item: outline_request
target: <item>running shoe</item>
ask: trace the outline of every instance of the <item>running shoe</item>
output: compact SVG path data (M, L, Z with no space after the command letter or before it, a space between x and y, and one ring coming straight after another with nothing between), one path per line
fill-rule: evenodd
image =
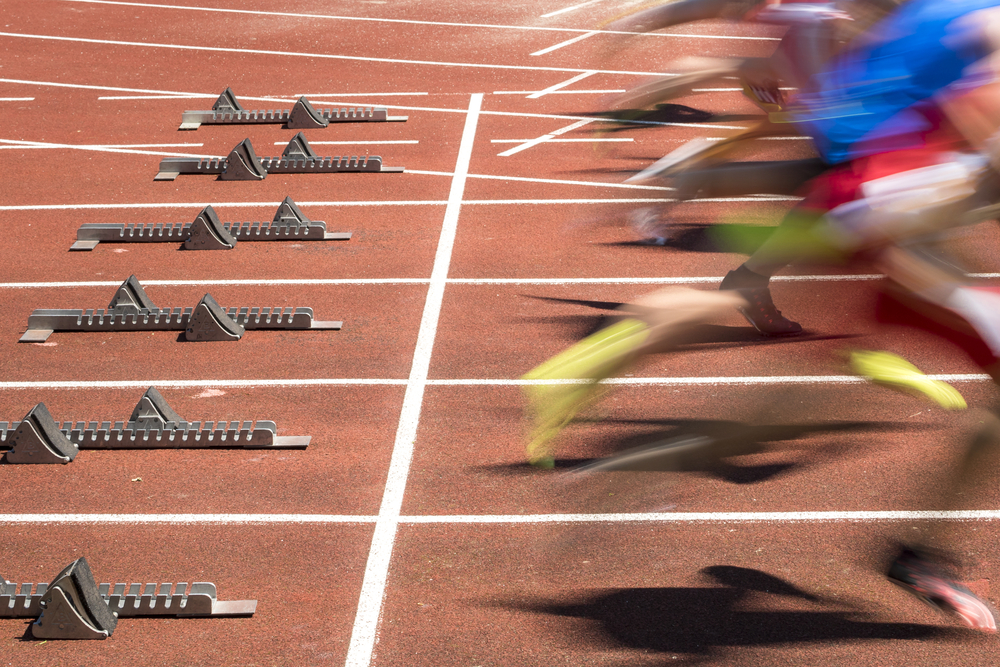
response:
M940 566L918 553L905 548L889 569L887 576L889 580L928 604L944 612L956 615L968 627L980 631L993 633L997 630L995 617L990 607L966 588L947 575Z
M801 325L782 316L781 312L775 307L768 287L750 288L743 288L733 285L731 278L737 271L733 271L728 274L720 286L720 290L734 289L746 299L747 304L736 308L758 332L766 336L794 336L802 333Z
M948 383L930 378L900 356L886 352L870 351L853 351L850 358L851 369L857 374L868 379L877 384L929 399L945 409L952 410L962 410L968 406L960 393Z
M599 395L598 382L616 373L633 360L635 351L639 349L648 337L648 326L639 320L625 319L588 337L525 374L522 379L557 382L524 385L524 392L528 400L534 423L526 450L528 462L540 468L554 468L554 439L578 413Z

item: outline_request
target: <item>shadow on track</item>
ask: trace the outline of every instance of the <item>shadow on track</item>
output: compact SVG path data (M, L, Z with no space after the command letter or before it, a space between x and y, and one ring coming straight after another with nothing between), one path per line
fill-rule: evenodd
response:
M640 426L670 425L664 429L612 440L606 447L614 452L606 457L591 459L556 459L555 468L566 472L564 481L582 480L586 474L601 472L679 472L698 473L733 484L741 485L759 483L830 458L842 456L852 449L853 444L840 442L817 448L804 441L811 437L833 434L882 433L934 430L935 426L892 422L868 421L843 421L761 425L727 421L697 420L624 420L602 419L605 424L625 423ZM800 453L793 460L744 465L727 460L744 456L793 449ZM525 475L538 473L528 463L480 467L483 472L498 475Z
M534 613L592 620L597 623L601 631L580 636L579 641L591 641L600 648L621 647L698 657L720 657L726 648L852 640L918 640L932 638L968 638L970 632L921 624L876 622L871 615L853 609L842 602L813 595L784 580L759 570L716 564L700 571L717 585L711 587L671 588L635 588L592 590L575 603L537 601L500 603L504 607ZM804 608L789 610L790 605Z

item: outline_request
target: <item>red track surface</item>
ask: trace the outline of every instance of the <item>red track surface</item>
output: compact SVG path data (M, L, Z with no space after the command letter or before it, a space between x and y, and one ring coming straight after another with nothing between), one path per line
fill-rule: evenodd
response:
M727 377L845 375L842 348L895 350L930 373L978 373L978 368L955 347L924 332L872 323L877 283L857 280L776 283L775 300L808 329L802 340L761 340L734 314L678 354L648 358L631 376L676 381L619 387L565 437L560 465L612 453L646 438L742 429L759 450L717 465L673 472L614 474L583 479L536 472L523 465L523 399L511 381L594 328L607 310L565 300L617 303L656 288L615 278L719 277L742 261L697 237L698 225L779 215L786 202L698 202L675 211L695 240L674 249L635 245L626 214L663 190L620 187L626 176L690 138L724 134L708 127L587 125L557 138L633 138L619 143L546 142L504 158L496 154L559 130L602 108L601 93L527 95L595 70L563 91L628 89L683 55L765 55L775 41L648 36L607 60L612 37L601 33L542 56L528 55L584 33L624 9L610 0L543 19L574 2L349 2L217 0L209 6L257 14L51 0L3 0L0 99L4 122L0 140L58 144L58 148L0 148L3 283L0 287L0 420L18 420L39 400L60 420L124 420L147 384L154 384L187 420L274 419L281 435L312 435L306 450L83 451L70 466L0 466L0 577L45 583L72 559L85 554L100 581L214 581L223 600L258 599L258 613L247 619L124 619L107 642L40 642L31 638L28 620L0 619L1 665L530 665L793 664L996 665L997 640L965 631L891 587L880 574L894 540L913 540L929 528L927 522L822 520L562 521L551 514L936 510L941 477L979 413L949 414L906 396L859 384L733 384ZM345 124L305 133L321 155L376 154L407 173L269 176L264 182L223 182L201 175L154 183L161 152L222 155L250 136L259 155L277 155L294 132L277 126L202 126L197 132L177 132L183 110L206 108L229 85L248 108L283 108L294 95L308 94L317 107L383 104L407 123ZM238 343L183 343L176 333L55 333L44 346L16 343L33 308L102 308L129 274L136 274L157 306L192 306L208 291L224 306L311 306L320 320L344 320L343 331L251 331ZM484 93L450 263L433 349L384 592L372 598L361 589L385 489L401 482L389 470L417 346L417 341L472 94ZM332 231L354 231L353 240L333 243L240 243L232 252L183 252L176 244L102 244L91 253L69 253L78 226L94 222L186 222L211 203L224 221L268 220L286 194ZM955 532L973 590L996 603L1000 526L981 520ZM758 112L737 93L717 92L681 101L701 111L698 124L746 125ZM958 249L978 271L995 271L996 228L970 230ZM775 36L770 28L708 23L675 30L676 35ZM760 142L751 155L764 160L806 155L805 142ZM348 654L366 612L377 621L374 651ZM994 389L982 381L956 384L975 408L991 404ZM995 493L965 499L964 509L995 509L1000 500ZM852 265L812 273L869 274L872 268ZM98 514L84 519L29 519L30 514ZM227 515L171 523L165 515ZM532 282L592 278L592 285ZM160 99L168 93L201 94L202 99ZM683 378L716 378L703 386L684 385Z

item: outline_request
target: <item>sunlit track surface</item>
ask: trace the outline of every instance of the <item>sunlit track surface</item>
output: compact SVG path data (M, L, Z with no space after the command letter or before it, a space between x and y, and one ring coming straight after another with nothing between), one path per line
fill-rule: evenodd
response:
M83 554L104 581L213 581L233 599L258 599L253 618L132 621L103 642L32 641L26 620L0 619L0 664L449 666L490 665L837 664L994 665L997 640L971 634L890 586L880 575L895 540L912 541L940 522L957 528L956 549L969 557L970 589L995 604L1000 565L1000 491L967 498L959 509L935 505L938 477L996 393L987 376L959 348L902 324L875 322L882 276L870 265L788 270L773 283L776 303L807 330L800 339L762 339L735 313L608 383L609 395L567 430L555 471L533 471L523 459L523 373L605 323L616 305L666 285L710 290L745 257L712 233L722 223L774 224L794 197L746 197L694 202L674 208L678 233L663 246L645 245L629 228L629 212L671 201L669 183L624 183L628 177L691 138L725 136L761 117L734 85L700 93L655 116L625 124L600 116L608 97L665 72L679 56L768 56L782 34L774 27L708 22L646 36L613 34L600 26L637 3L612 0L517 2L246 0L130 2L103 0L3 0L0 34L0 156L4 186L0 188L0 421L18 421L39 401L60 420L127 420L138 392L154 384L181 415L275 420L279 435L310 434L304 450L94 450L64 466L0 465L0 576L12 581L43 581ZM302 94L318 107L386 107L407 122L343 124L304 132L322 154L379 155L403 174L270 175L262 182L152 181L163 156L223 156L247 136L264 156L296 133L281 126L209 126L178 133L183 111L207 108L227 86L252 109L286 109ZM186 343L174 332L57 332L43 344L17 344L34 308L105 308L116 287L134 273L157 304L194 304L208 292L221 304L306 305L345 322L342 331L258 331L235 343ZM262 220L288 195L309 216L353 237L337 244L240 242L233 250L182 251L179 244L101 244L90 253L67 252L81 224L185 224L209 204L226 220ZM848 373L846 349L890 349L959 389L974 410L956 414L864 382ZM683 443L698 437L739 445L692 460L665 459L657 471L577 474L576 467L646 443ZM952 248L985 283L998 284L1000 229L988 223L962 232ZM759 141L747 159L808 157L806 141Z

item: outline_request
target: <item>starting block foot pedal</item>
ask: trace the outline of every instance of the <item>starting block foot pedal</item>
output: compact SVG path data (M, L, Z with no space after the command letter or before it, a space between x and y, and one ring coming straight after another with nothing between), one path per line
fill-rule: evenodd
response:
M329 121L322 116L310 103L306 97L302 95L291 110L287 123L288 129L307 129L324 128L329 125Z
M231 249L236 245L237 240L225 227L214 210L212 206L207 206L199 214L192 224L190 230L190 235L183 245L186 250Z
M6 453L6 462L12 464L33 464L70 463L77 455L80 449L60 429L43 403L38 403L21 421L8 439L12 449Z
M185 336L187 341L221 341L240 340L246 329L232 319L218 304L210 294L206 294L195 309L191 317Z
M158 309L148 296L134 274L122 283L115 295L109 303L108 310L123 312L137 312L143 309L150 310Z
M105 639L113 633L118 621L117 614L113 613L105 600L100 596L98 587L85 558L79 558L59 573L49 586L41 599L42 614L32 626L32 636L42 639Z
M231 151L227 159L225 168L219 176L220 180L263 180L267 175L267 171L262 167L261 162L256 155L249 138L246 138Z
M129 423L134 423L136 428L162 427L169 422L178 424L184 421L177 412L172 409L160 392L153 387L149 387L140 399L129 418Z

